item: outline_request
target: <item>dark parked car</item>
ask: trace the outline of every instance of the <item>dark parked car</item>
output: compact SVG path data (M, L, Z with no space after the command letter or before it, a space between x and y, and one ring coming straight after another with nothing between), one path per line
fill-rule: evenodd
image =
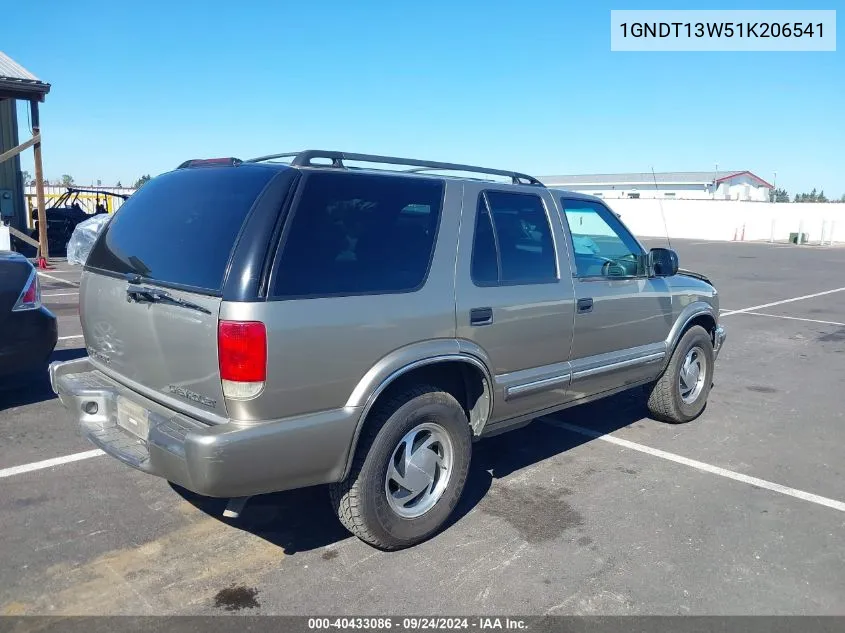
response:
M41 368L45 369L57 342L57 319L41 302L41 296L37 273L32 264L23 256L14 252L0 251L0 377Z

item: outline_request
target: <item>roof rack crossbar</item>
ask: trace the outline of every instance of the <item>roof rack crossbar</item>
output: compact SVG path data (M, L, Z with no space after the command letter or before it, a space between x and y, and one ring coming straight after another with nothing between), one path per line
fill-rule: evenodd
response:
M415 169L409 171L439 170L446 171L459 171L502 176L511 178L513 184L528 184L543 187L543 183L534 177L529 175L514 171L495 169L469 165L367 154L317 150L307 150L299 152L285 153L268 155L246 161L251 163L260 162L282 158L291 158L291 166L307 167L312 166L327 166L320 163L313 163L313 159L331 159L331 167L344 168L343 160L411 166L423 169Z

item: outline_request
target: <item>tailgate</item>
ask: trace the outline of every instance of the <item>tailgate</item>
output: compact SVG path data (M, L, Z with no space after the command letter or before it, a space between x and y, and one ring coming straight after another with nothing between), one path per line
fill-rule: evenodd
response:
M219 311L227 272L241 232L258 198L276 172L270 169L246 167L183 168L154 178L130 197L103 229L87 258L80 288L80 315L86 346L92 361L106 374L153 399L166 397L168 405L209 421L221 421L227 416L218 362L217 332Z
M127 290L130 284L122 279L85 271L80 288L80 315L86 347L93 363L118 380L134 382L152 392L176 398L190 409L194 408L226 416L217 357L217 325L221 298L168 289L170 295L201 307L204 311L170 303L128 300Z

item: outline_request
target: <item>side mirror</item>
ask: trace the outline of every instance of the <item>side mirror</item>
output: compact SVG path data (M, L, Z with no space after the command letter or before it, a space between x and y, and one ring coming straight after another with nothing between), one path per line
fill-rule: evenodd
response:
M679 259L677 254L673 249L659 248L654 248L649 251L648 259L649 269L652 275L660 277L671 277L678 273L679 265Z

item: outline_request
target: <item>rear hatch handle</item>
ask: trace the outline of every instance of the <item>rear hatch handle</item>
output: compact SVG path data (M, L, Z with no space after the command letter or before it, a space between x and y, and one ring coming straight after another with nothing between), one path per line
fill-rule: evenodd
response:
M163 290L149 287L133 283L129 283L126 291L127 301L140 303L144 302L155 303L165 303L179 306L198 311L207 314L211 314L211 311L200 305L174 296Z

